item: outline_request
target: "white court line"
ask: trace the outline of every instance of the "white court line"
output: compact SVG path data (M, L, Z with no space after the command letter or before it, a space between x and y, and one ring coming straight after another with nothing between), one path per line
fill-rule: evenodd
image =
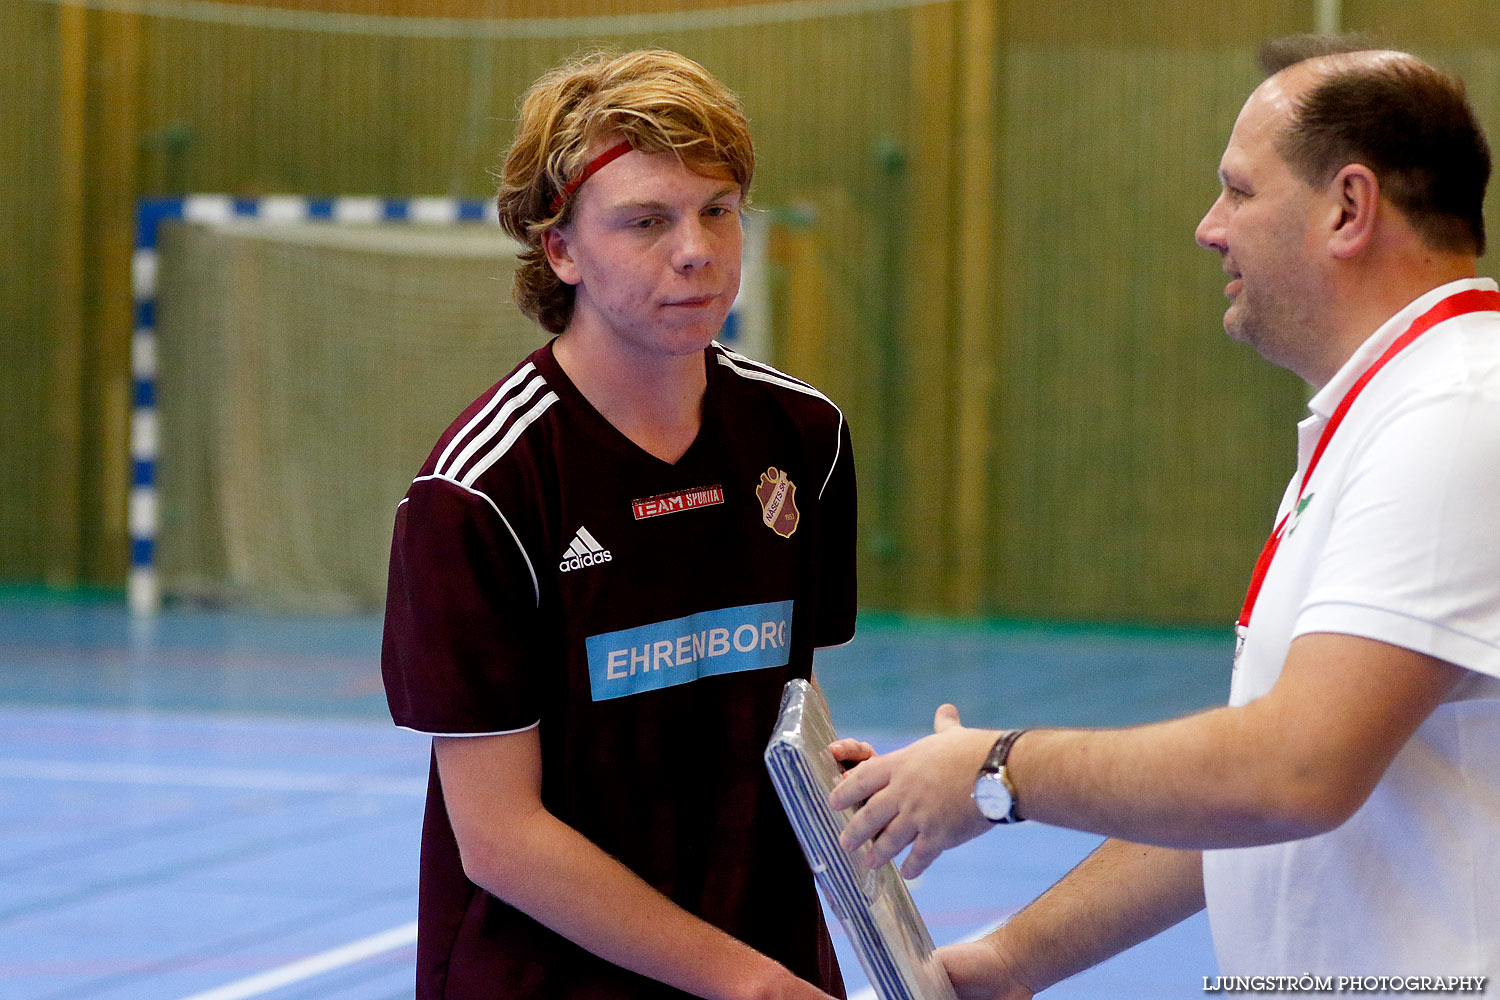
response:
M228 984L191 995L182 1000L245 1000L365 959L414 944L417 936L417 922L412 922Z
M1006 918L1001 918L982 926L954 943L963 943L977 940L992 932L1005 922ZM878 1000L873 986L867 986L861 990L849 996L848 1000Z
M415 944L418 923L412 922L371 936L241 980L192 995L182 1000L245 1000L373 956ZM1003 918L982 926L962 938L961 942L973 941L985 936L1005 922ZM849 1000L877 1000L873 987L868 986L849 996Z
M324 775L261 769L207 768L99 762L81 763L28 760L0 760L0 779L69 781L114 784L160 785L225 788L247 790L302 792L328 792L406 797L425 797L427 784L426 779L373 778Z

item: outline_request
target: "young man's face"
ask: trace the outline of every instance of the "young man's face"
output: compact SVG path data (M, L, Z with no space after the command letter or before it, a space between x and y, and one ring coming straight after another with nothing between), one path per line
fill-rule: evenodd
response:
M632 150L600 169L577 190L571 222L547 234L544 242L550 263L561 280L576 286L574 312L567 331L602 335L636 356L679 356L702 351L721 329L739 287L742 243L740 186L727 171L695 172L669 153L648 153Z

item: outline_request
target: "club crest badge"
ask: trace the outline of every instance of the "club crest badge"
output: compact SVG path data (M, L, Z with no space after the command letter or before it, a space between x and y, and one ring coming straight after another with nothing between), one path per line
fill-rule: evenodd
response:
M795 486L785 473L773 466L760 476L760 481L755 493L761 505L764 523L782 538L790 538L797 528L801 516L795 502Z

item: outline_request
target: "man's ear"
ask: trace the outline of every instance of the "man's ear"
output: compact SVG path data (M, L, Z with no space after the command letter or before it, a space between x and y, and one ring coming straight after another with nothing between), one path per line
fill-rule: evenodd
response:
M1363 164L1346 164L1331 181L1328 189L1334 200L1337 212L1329 240L1329 248L1334 257L1345 260L1358 255L1373 240L1381 211L1379 182L1373 171Z
M549 264L559 280L566 284L577 285L581 280L577 266L571 255L568 237L561 226L554 226L544 231L541 236L542 248Z

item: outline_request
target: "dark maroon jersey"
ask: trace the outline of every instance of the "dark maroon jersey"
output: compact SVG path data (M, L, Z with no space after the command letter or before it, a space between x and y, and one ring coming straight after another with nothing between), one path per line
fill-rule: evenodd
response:
M849 433L838 408L809 385L715 345L705 351L707 387L700 435L675 465L663 462L631 443L589 404L561 371L548 343L471 406L443 434L397 511L385 623L382 673L395 723L431 735L514 733L539 724L545 806L672 900L840 997L842 985L809 872L770 783L762 757L787 679L810 676L814 648L848 642L855 624L855 484ZM683 995L597 958L479 888L465 877L433 765L422 844L417 997L656 998Z

